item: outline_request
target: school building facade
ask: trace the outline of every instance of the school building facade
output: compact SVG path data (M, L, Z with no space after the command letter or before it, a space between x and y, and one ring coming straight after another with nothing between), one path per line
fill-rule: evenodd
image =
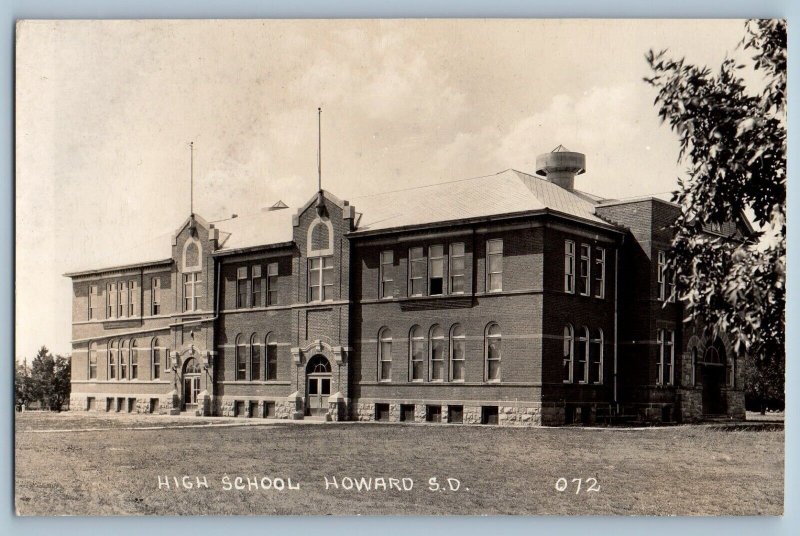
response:
M605 422L620 419L654 422L692 422L710 415L744 418L743 360L723 334L711 341L684 320L666 263L678 206L652 197L610 201L574 189L574 177L586 169L584 155L561 148L538 157L536 175L509 170L494 175L362 197L352 204L323 189L297 210L281 204L255 215L214 224L193 213L181 224L156 260L68 273L73 283L73 333L71 410L364 421L478 423L526 426ZM752 231L744 219L706 229L711 239L739 240Z

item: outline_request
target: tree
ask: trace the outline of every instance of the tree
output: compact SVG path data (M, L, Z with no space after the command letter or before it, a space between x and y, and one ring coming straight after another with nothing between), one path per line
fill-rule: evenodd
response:
M712 335L723 332L732 337L736 351L745 351L758 370L746 376L751 380L765 385L748 386L754 393L779 392L783 397L783 375L773 373L783 370L785 355L786 164L786 20L749 20L745 25L745 36L739 44L746 51L752 51L753 73L763 75L764 87L757 91L749 89L742 76L747 67L730 58L724 60L715 74L710 69L667 58L666 50L645 55L654 76L644 79L658 90L655 101L659 115L680 138L679 162L687 165L686 179L680 179L673 200L683 208L676 222L670 263L678 278L680 295L690 320L707 327ZM748 214L758 231L742 241L715 237L703 232L706 226L743 219Z
M52 356L46 347L42 346L32 362L30 376L30 399L39 401L43 407L53 410L60 410L63 404L69 400L70 390L70 380L71 376L69 359L62 356Z
M21 364L15 359L15 405L19 407L27 407L28 402L31 400L31 386L30 367L28 367L26 358Z

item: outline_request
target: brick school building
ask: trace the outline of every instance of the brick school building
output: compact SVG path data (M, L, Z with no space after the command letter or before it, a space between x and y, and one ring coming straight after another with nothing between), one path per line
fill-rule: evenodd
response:
M352 204L323 189L294 210L280 203L262 213L213 224L192 213L153 254L137 263L72 272L72 391L70 405L72 411L159 413L274 418L409 422L480 423L529 426L605 422L620 418L654 422L691 422L710 415L744 417L743 360L723 334L711 341L684 319L666 263L678 206L653 197L608 200L574 189L574 176L586 170L584 155L559 148L538 158L536 175L508 169L494 175L362 197ZM752 232L745 218L706 229L710 239L737 240Z

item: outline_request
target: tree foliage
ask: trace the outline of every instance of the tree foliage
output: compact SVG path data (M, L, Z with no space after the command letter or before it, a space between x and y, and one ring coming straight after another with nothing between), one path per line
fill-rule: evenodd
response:
M24 389L25 404L35 401L40 402L42 407L58 411L69 400L70 392L70 382L71 376L70 363L68 359L59 355L53 356L46 347L42 346L31 363L29 377L22 380L25 387L17 386L18 392L20 388ZM18 373L18 382L20 377Z
M15 405L25 407L31 399L31 372L30 368L27 364L27 360L23 360L23 362L15 361Z
M767 370L783 369L785 333L786 175L786 20L750 20L745 25L745 36L739 46L752 55L754 74L763 76L763 88L753 91L742 77L748 67L727 57L716 71L669 58L666 51L648 53L646 57L654 76L644 79L658 90L655 102L659 115L678 136L680 143L679 161L687 166L686 179L680 179L673 200L682 207L681 214L675 224L675 235L670 263L677 274L679 292L690 320L710 329L712 337L722 331L732 338L736 351L744 350L764 373L753 377L774 378ZM710 225L742 220L746 214L752 219L758 231L742 240L733 240L704 232Z

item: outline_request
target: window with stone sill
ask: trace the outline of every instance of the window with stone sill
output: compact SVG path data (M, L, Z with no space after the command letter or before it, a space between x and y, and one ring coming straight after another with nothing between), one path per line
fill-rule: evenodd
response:
M378 342L378 380L381 382L391 382L392 364L392 334L390 328L383 328L379 331Z
M502 345L502 340L501 331L499 325L495 323L492 323L487 326L485 334L485 380L488 382L501 382Z

